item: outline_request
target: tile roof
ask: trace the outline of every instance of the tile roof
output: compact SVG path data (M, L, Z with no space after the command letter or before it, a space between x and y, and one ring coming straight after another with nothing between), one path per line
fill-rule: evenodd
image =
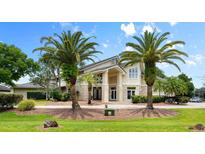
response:
M43 87L37 84L35 84L31 82L30 83L18 84L15 85L14 88L25 88L34 89L43 88Z
M10 92L10 88L2 85L0 85L0 91L9 92Z

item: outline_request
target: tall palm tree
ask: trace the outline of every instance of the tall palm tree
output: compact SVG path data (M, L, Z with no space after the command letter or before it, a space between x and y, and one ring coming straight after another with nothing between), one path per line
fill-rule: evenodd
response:
M92 96L91 97L92 89L92 85L97 83L98 79L99 80L97 75L91 74L93 73L87 73L89 74L82 75L79 79L80 82L83 82L84 81L88 83L88 104L91 104Z
M70 31L65 32L65 31L60 34L62 35L54 34L54 37L43 37L40 41L44 43L44 45L45 46L34 49L34 51L43 51L50 54L51 56L50 58L56 61L60 64L62 71L62 76L67 83L71 85L71 92L72 106L73 110L78 109L81 107L78 103L76 92L76 82L79 71L80 64L84 62L89 61L95 62L94 59L95 58L97 53L101 53L100 51L96 51L95 47L99 44L96 43L89 40L94 37L84 37L82 32L78 31L78 32L71 33Z
M144 74L144 78L147 85L147 99L148 97L147 105L147 109L153 109L152 96L152 88L155 81L157 75L156 66L157 63L166 63L170 64L174 66L180 71L180 67L176 64L174 60L178 60L183 62L184 64L185 62L181 56L188 56L186 53L181 51L174 48L172 48L176 45L181 44L185 44L185 42L181 41L172 41L168 43L167 40L167 36L171 33L167 32L162 34L160 33L155 32L157 31L151 32L145 31L144 34L139 37L137 36L133 36L134 40L135 39L136 43L134 43L130 42L125 45L132 48L132 51L125 51L121 53L121 62L126 62L126 66L131 65L138 63L140 63L144 64L144 69L145 67Z

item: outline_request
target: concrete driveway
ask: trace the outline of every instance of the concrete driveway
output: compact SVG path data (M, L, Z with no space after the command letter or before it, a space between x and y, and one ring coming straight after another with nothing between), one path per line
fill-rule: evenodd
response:
M171 109L178 108L205 108L205 102L199 103L190 103L192 102L189 103L180 105L170 104L166 104L162 105L162 104L159 105L155 104L154 107L157 108ZM129 109L142 108L146 107L146 104L109 104L108 106L109 108L118 109ZM42 108L46 109L46 108L50 109L61 108L71 108L71 105L57 105L59 106L54 105L50 105L48 106L37 106L34 108ZM81 105L81 108L92 109L104 109L105 107L105 105L83 105L85 104Z

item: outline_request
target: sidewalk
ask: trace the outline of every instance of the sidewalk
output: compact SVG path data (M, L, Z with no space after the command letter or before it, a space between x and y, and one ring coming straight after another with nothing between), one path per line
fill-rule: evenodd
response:
M187 103L189 104L179 105L154 105L155 108L173 109L176 108L205 108L205 103ZM109 103L108 108L119 109L131 109L142 108L146 107L146 104L143 105L139 104L141 105L135 104L110 104ZM71 105L59 105L57 106L51 105L47 106L36 106L35 108L52 109L67 108L71 108ZM91 105L93 106L87 105L81 105L81 108L92 109L104 109L105 107L105 105Z

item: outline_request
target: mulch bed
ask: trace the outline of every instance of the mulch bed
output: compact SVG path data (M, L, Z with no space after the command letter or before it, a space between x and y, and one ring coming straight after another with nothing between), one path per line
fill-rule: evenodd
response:
M36 109L29 111L22 112L17 110L18 109L11 110L17 113L19 115L26 115L45 114L51 115L53 116L64 119L83 120L120 120L127 119L146 118L150 118L167 117L174 116L178 113L172 110L163 109L159 109L155 108L154 110L142 109L117 109L115 115L116 116L104 116L104 110L102 109L81 109L74 112L73 113L72 109Z

